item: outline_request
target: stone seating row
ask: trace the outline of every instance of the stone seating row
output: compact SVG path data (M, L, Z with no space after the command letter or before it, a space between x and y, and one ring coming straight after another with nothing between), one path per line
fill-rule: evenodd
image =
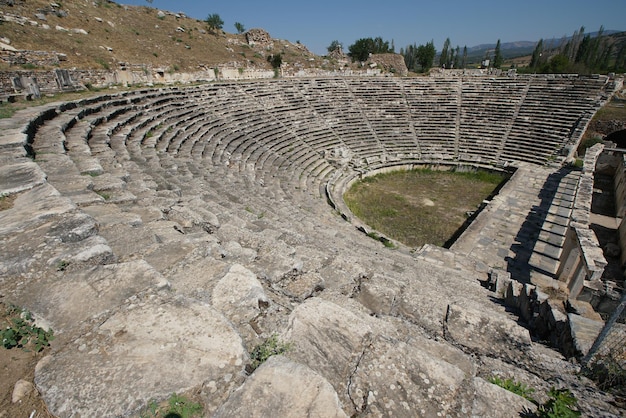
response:
M230 164L231 159L243 170L252 164L281 161L277 167L258 170L272 177L282 170L295 169L303 173L331 172L329 161L319 162L325 150L344 145L361 161L374 161L381 156L419 155L428 160L466 160L497 163L498 159L545 162L566 139L572 128L567 124L575 117L581 118L575 111L549 119L551 109L541 114L531 113L544 98L540 96L532 100L526 96L539 88L528 90L521 106L504 98L484 101L477 93L479 84L465 86L456 81L440 83L439 95L418 95L411 101L408 93L416 84L408 81L402 89L393 90L401 81L365 82L361 84L332 79L289 83L261 83L258 89L252 84L242 86L222 85L159 93L134 93L132 98L103 98L65 109L56 121L64 135L56 135L58 149L64 148L83 174L97 174L103 170L93 155L110 151L128 154L119 158L130 158L129 149L133 149L135 158L145 158L147 151L138 148L152 149L151 159L164 153L187 158L210 157L212 164ZM106 122L111 135L100 135L93 141L93 128ZM277 102L276 91L285 88L278 96L285 106L267 106L268 102ZM517 92L524 92L523 83L508 88ZM433 100L440 104L421 114L420 109L433 104ZM378 93L382 109L373 107ZM108 124L109 120L120 118L120 124ZM310 182L306 174L299 187ZM119 135L126 123L132 126ZM141 116L128 115L133 112L143 112ZM526 114L533 114L533 119L526 121ZM47 152L43 144L38 151Z

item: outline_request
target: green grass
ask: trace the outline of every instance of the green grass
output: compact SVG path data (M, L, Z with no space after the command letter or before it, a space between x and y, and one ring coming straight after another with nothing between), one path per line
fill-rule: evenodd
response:
M368 177L354 184L344 195L344 200L353 214L368 225L386 236L412 247L419 247L426 243L443 246L463 224L467 218L467 212L475 211L504 179L503 175L486 171L470 172L459 172L424 170L412 170L386 173Z
M139 413L141 418L191 418L200 416L203 410L203 406L199 403L193 401L184 396L173 393L166 401L160 403L160 404L155 401L151 401L143 412Z

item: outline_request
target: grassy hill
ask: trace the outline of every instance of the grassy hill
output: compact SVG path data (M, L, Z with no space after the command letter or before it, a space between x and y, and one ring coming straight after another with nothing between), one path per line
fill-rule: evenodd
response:
M266 59L268 55L282 53L284 62L301 68L329 66L328 62L310 52L305 46L275 39L270 45L248 46L244 34L231 34L220 31L213 33L203 21L145 6L124 6L108 0L84 1L72 1L52 3L45 0L9 0L0 2L0 36L9 40L11 46L19 50L43 50L66 54L68 59L60 63L61 68L116 68L119 62L173 70L189 71L219 65L227 65L237 68L272 68ZM7 69L7 64L1 64L0 69Z

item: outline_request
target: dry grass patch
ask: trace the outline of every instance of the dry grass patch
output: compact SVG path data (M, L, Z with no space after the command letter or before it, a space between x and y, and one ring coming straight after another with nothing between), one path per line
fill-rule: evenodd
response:
M18 195L14 194L12 195L4 196L0 195L0 211L6 210L12 208L14 202Z
M418 247L427 243L443 246L467 220L469 212L477 210L481 204L505 178L502 174L483 171L468 173L426 170L398 171L373 176L356 183L345 193L344 200L354 215L366 222L369 226L394 239L412 247Z
M297 63L304 68L321 65L323 59L297 47L291 42L275 40L273 47L268 50L263 46L249 47L246 42L245 35L229 33L234 27L224 27L224 31L210 31L205 21L178 14L168 13L160 18L157 9L145 6L128 6L105 0L84 2L57 2L65 15L46 13L46 22L36 19L35 14L51 8L48 0L16 1L6 12L38 21L39 25L35 26L8 22L2 23L3 35L11 39L11 45L18 49L54 51L68 55L66 60L58 65L63 68L87 68L113 70L119 69L118 63L122 62L138 66L158 68L168 72L195 71L225 64L241 68L253 68L272 69L266 59L266 55L282 53L284 62ZM0 62L0 70L16 69ZM82 29L88 33L75 33L73 29ZM57 26L67 29L67 31L55 30ZM49 25L50 29L42 29L43 24Z

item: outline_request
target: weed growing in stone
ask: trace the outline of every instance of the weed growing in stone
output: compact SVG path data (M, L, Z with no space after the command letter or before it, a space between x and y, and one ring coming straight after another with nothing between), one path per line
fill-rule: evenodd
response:
M202 413L203 409L202 404L193 401L182 395L180 395L173 393L168 399L168 400L160 404L155 401L150 402L145 410L140 414L140 418L192 418L198 416Z
M54 338L52 330L47 331L35 325L31 313L14 306L10 306L5 313L10 325L0 331L0 338L3 347L7 349L18 348L26 349L30 347L37 352L41 351L45 347L50 345L50 343Z
M548 393L549 400L540 405L531 395L536 391L522 383L516 382L512 379L502 379L496 376L489 378L490 383L497 385L528 400L538 406L537 411L533 414L529 414L523 415L532 418L573 418L581 416L581 412L577 410L578 404L577 400L570 390L565 388L559 389L552 387Z
M56 263L56 270L61 272L66 270L70 263L66 260L61 260Z
M251 373L263 363L271 356L285 353L291 349L291 344L279 341L277 334L273 334L262 343L255 347L250 355L251 363L247 369Z
M532 396L535 391L535 389L529 387L522 383L516 382L512 379L507 379L503 380L496 376L489 379L490 383L494 384L501 387L522 397L534 403L536 402Z
M552 387L547 395L551 398L540 406L535 415L540 418L573 418L581 416L581 412L577 411L577 401L575 397L569 389L557 389Z
M110 194L103 192L97 192L97 194L101 196L104 200L109 200L111 198Z

